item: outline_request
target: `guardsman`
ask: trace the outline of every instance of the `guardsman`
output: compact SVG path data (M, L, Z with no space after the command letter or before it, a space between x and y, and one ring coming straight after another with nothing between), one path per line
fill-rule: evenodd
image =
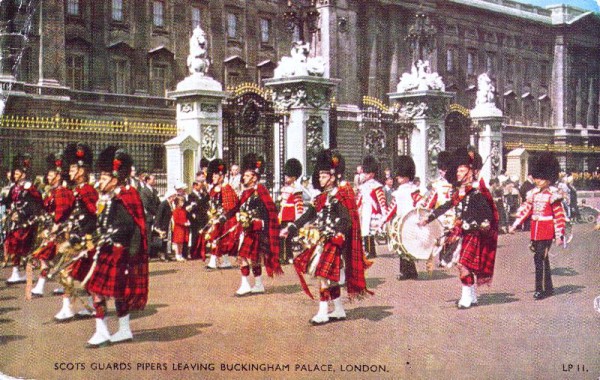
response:
M359 215L355 207L355 200L348 197L345 188L351 185L343 184L344 189L338 186L338 178L343 176L343 157L338 153L328 149L318 153L313 176L313 183L316 189L323 191L314 199L314 206L310 205L302 216L281 231L280 237L297 236L299 228L312 221L320 233L320 239L294 259L294 266L299 276L302 287L309 296L313 298L304 279L305 274L315 277L319 280L319 306L317 314L311 318L310 322L315 325L346 319L346 313L343 306L340 283L342 279L341 272L345 271L346 286L348 294L351 298L372 293L366 287L365 274L365 264L360 235ZM328 314L328 301L333 301L334 310Z
M94 242L94 263L86 277L85 288L94 296L96 331L88 342L88 347L95 347L132 340L133 336L130 326L130 312L134 310L143 310L147 302L149 276L146 228L143 205L139 194L135 188L126 184L133 162L131 156L123 150L110 146L101 152L97 162L97 168L100 174L98 182L101 196L98 202L98 227ZM107 298L114 298L119 325L118 331L110 336L106 323L106 302Z
M366 254L370 257L376 257L375 232L382 227L384 219L388 213L388 208L382 184L375 179L376 174L379 168L377 160L372 156L366 156L363 160L362 166L364 173L364 182L358 187L359 193L358 205L360 218L361 233Z
M302 215L304 208L302 194L303 190L301 186L296 183L297 179L302 175L302 165L299 160L292 158L287 160L284 166L284 185L280 191L280 196L279 223L283 226L295 221ZM283 264L292 263L293 259L292 244L291 239L281 239L280 244L280 262Z
M27 153L14 156L11 175L12 186L9 191L8 196L2 199L7 209L7 231L4 243L4 264L12 266L12 274L6 281L7 285L25 282L26 278L19 273L20 260L27 256L33 249L36 231L37 218L43 208L42 196L36 187L28 178L31 172L31 156Z
M530 248L534 253L535 275L535 286L534 299L540 300L553 295L553 288L549 258L549 251L554 239L557 245L563 243L565 231L565 213L562 202L562 197L557 188L551 185L556 183L560 170L559 162L552 153L542 153L534 162L531 169L531 173L536 187L527 193L525 201L518 210L516 220L510 228L509 232L514 234L515 228L531 217L531 241Z
M47 279L49 266L49 261L55 257L57 252L57 239L65 236L68 232L67 222L75 204L75 199L73 193L67 186L67 182L63 180L63 165L62 154L50 154L47 158L47 174L46 178L49 189L44 199L44 209L50 219L48 227L42 233L44 240L41 246L34 252L34 258L40 261L41 265L41 271L36 285L31 291L32 296L41 297L44 295L44 287Z

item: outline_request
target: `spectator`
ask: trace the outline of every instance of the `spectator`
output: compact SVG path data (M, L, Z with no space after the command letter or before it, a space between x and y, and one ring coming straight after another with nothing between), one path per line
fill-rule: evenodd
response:
M385 183L383 188L386 198L386 202L389 206L390 205L392 201L392 193L394 190L393 186L394 182L394 178L390 177L385 177Z
M179 195L175 197L174 204L174 208L172 214L173 225L172 240L173 246L175 249L175 253L176 261L181 262L186 260L183 257L183 247L187 244L189 237L190 222L189 222L186 211L184 208L185 198Z
M355 191L365 180L365 173L364 173L362 165L358 165L356 168L356 172L354 178L354 185Z
M154 224L154 230L161 242L161 246L160 259L163 261L168 261L171 250L171 230L170 226L172 215L172 203L177 195L176 190L168 190L158 208Z
M235 164L232 164L230 170L229 174L226 179L226 183L229 183L231 186L235 191L238 196L241 192L241 176L240 172L239 165Z
M158 195L158 191L154 188L155 184L155 176L151 174L147 174L143 179L143 185L140 186L139 193L144 208L146 224L146 230L150 232L147 233L148 241L149 256L152 257L156 256L161 247L160 239L154 234L150 233L153 229L153 227L160 203L160 199Z

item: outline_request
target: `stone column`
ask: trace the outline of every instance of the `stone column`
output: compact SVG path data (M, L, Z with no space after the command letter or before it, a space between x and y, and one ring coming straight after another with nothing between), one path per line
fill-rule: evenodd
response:
M330 140L329 119L330 101L336 87L340 80L311 76L294 76L265 80L264 85L272 90L275 104L279 112L289 113L288 122L284 132L285 150L285 159L294 158L298 159L302 164L306 173L312 172L312 165L311 160L320 149L329 147ZM275 178L279 178L279 173L275 173Z
M66 83L66 66L65 43L65 35L63 28L65 24L64 13L64 2L55 0L41 0L39 10L40 14L39 21L40 46L39 53L39 85L49 87L63 87Z
M199 170L199 162L202 157L209 160L223 156L223 133L222 100L230 94L222 90L222 85L211 77L196 73L189 76L179 83L175 91L168 92L167 96L176 100L177 124L177 137L164 144L167 148L167 182L169 187L178 181L188 182L190 179L186 177L184 170L188 164L176 157L182 157L185 150L194 149L194 172Z
M496 107L493 99L488 102L481 102L474 107L470 112L471 117L473 124L472 128L478 135L477 147L484 163L481 174L487 184L491 178L495 178L499 175L502 168L502 149L503 145L502 138L502 128L504 123L504 119L502 111Z
M445 127L444 120L447 107L454 94L449 92L433 90L417 90L387 94L392 102L396 103L402 117L412 120L415 126L410 139L410 151L416 167L416 174L420 179L422 184L426 184L436 176L437 153L445 149Z

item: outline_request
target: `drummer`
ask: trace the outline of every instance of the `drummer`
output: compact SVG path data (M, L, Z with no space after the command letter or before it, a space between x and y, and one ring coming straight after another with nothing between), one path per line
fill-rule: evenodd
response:
M392 193L392 202L390 206L391 211L387 219L388 221L394 218L403 217L407 212L411 211L422 198L419 188L413 182L416 170L414 160L409 156L398 156L396 165L396 180L398 184L398 188ZM415 262L407 254L400 254L400 272L398 280L417 279L418 275Z

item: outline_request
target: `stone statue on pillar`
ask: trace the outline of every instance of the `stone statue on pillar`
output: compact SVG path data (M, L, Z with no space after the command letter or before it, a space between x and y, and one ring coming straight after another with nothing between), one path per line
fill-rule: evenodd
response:
M322 57L309 57L310 48L310 44L299 41L293 43L290 56L286 56L282 57L274 71L274 78L282 78L298 76L311 76L322 77L324 76L326 63Z
M208 43L206 37L206 33L198 25L194 30L189 41L190 47L190 53L187 58L187 64L190 74L195 75L207 75L208 70L210 63L208 56Z
M397 86L397 92L400 93L414 90L419 91L430 90L445 91L445 86L440 75L436 72L431 72L430 64L428 60L421 60L419 59L412 65L410 73L403 73Z

